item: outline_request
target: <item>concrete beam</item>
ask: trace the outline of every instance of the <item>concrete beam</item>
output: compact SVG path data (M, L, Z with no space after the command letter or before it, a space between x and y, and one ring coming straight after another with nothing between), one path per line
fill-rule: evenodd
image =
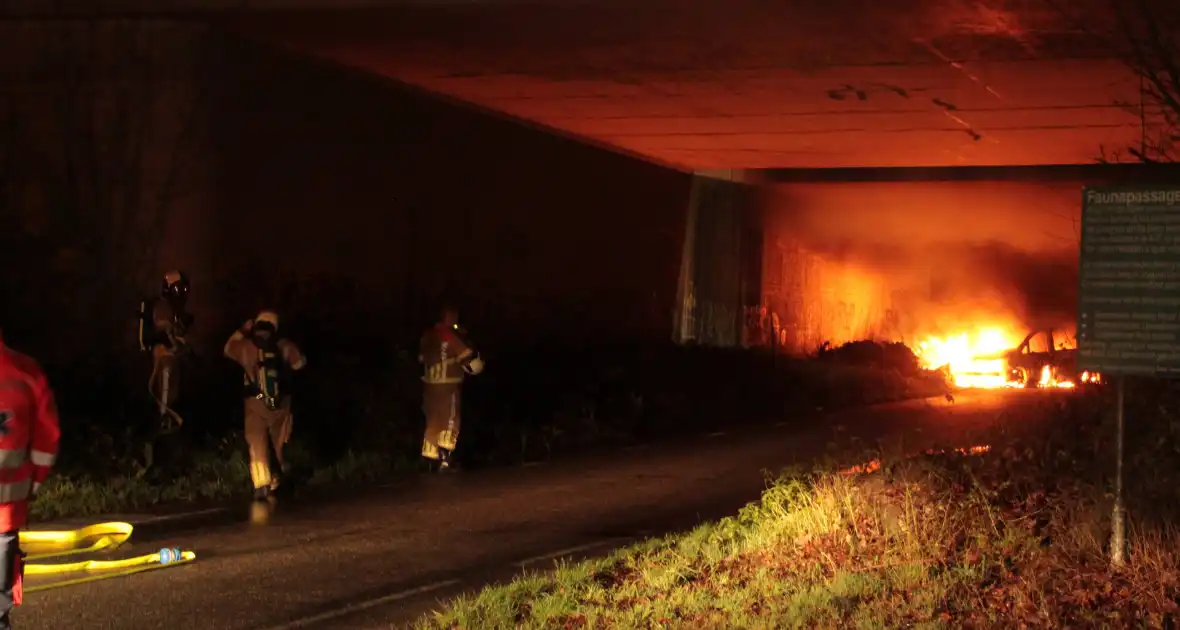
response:
M694 176L696 177L742 184L757 185L769 182L763 172L759 170L745 169L707 169L694 171Z
M377 9L400 7L442 7L478 5L503 6L554 5L559 0L60 0L54 4L43 0L9 0L0 5L0 19L67 19L74 18L197 17L208 14L250 12Z
M757 176L763 184L809 183L939 181L1074 181L1119 183L1124 182L1167 182L1180 180L1180 164L1155 163L1151 164L1131 163L1073 165L983 166L907 168L769 169L757 171Z

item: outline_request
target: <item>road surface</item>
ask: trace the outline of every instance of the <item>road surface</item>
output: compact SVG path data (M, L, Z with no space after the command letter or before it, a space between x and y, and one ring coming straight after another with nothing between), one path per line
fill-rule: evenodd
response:
M509 578L525 569L548 569L557 558L597 556L636 538L685 529L700 521L726 516L757 497L764 486L763 471L821 457L835 430L890 449L910 451L938 445L970 446L971 433L1003 421L1005 411L1046 403L1046 391L961 393L953 404L941 399L903 403L819 416L804 423L785 424L537 466L418 479L338 502L275 506L266 524L237 521L133 544L123 555L138 555L174 545L198 552L196 564L31 594L15 616L22 630L61 630L66 628L151 629L288 630L299 628L360 630L399 627L437 606L440 600Z

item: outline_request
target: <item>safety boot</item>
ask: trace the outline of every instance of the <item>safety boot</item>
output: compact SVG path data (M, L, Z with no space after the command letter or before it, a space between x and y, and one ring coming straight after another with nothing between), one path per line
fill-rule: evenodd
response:
M270 487L265 486L263 487L259 487L254 489L253 499L256 501L267 501L270 495L271 491ZM274 483L272 480L272 484Z
M275 493L291 470L291 464L284 462L279 467L281 472L272 472L269 488L271 493Z
M455 471L456 467L451 464L450 459L452 452L448 449L439 448L438 473L446 473Z

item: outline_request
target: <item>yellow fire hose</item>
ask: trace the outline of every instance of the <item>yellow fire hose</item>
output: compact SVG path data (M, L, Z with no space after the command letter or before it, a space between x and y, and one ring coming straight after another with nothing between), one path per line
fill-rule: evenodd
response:
M74 531L22 531L19 536L21 548L27 554L23 572L27 576L53 575L86 572L91 572L95 574L38 585L27 585L23 591L29 593L129 575L188 563L197 559L194 552L166 548L150 554L115 560L87 560L69 563L39 563L34 561L112 550L124 544L131 536L134 526L123 522L112 522L88 526Z

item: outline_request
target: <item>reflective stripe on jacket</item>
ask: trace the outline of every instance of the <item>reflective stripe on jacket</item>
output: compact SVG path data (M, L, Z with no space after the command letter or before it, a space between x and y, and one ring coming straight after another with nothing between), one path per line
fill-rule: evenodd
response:
M56 459L60 436L59 418L53 393L41 368L33 359L7 348L0 341L0 532L14 531L26 526L29 495L47 479Z
M440 323L427 331L420 340L419 360L423 365L424 373L422 379L425 383L434 385L462 383L464 378L463 362L472 356L473 352L454 331Z

